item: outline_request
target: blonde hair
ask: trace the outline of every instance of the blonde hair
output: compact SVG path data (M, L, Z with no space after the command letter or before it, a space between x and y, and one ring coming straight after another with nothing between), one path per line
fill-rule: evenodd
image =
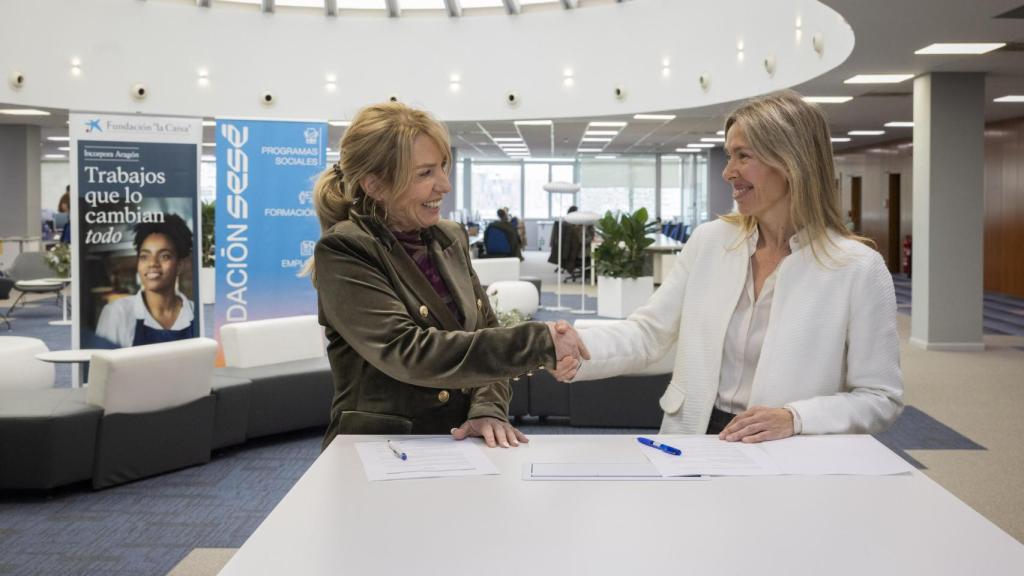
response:
M364 190L363 183L369 177L375 178L385 192L385 205L396 201L407 193L413 178L412 152L414 140L421 135L427 135L437 145L443 157L443 166L446 173L451 165L450 139L446 127L428 113L397 102L389 102L367 106L359 111L339 142L340 158L338 163L329 165L319 176L313 190L313 203L320 225L322 235L339 222L347 220L352 209L377 218L385 223L389 214ZM309 258L301 274L310 274L314 283L313 258Z
M741 125L752 153L760 160L783 174L790 191L790 218L795 229L806 234L815 258L821 262L818 249L829 255L827 245L835 243L828 237L827 231L873 246L872 240L852 234L841 219L830 135L826 119L817 107L804 101L797 92L785 90L751 100L732 112L725 122L726 135L735 124ZM756 217L734 212L720 217L725 221L739 225L747 235L752 234L757 224Z

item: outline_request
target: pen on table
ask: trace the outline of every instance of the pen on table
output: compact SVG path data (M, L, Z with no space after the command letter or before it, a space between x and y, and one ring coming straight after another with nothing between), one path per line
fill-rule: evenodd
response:
M388 447L396 457L402 460L407 460L407 454L403 451L398 448L393 444L391 440L387 440L387 445Z
M682 453L680 449L667 445L645 437L637 437L638 442L646 446L654 448L671 455L680 456Z

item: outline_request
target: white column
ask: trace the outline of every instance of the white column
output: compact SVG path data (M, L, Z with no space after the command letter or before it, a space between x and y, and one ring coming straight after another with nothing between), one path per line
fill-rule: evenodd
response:
M925 349L982 350L983 265L984 75L973 73L933 73L916 78L914 85L912 303L911 343Z
M15 125L0 125L0 188L0 236L24 236L37 237L41 235L40 192L40 130L39 126Z
M716 147L709 150L708 161L707 187L708 197L708 220L714 220L717 216L730 213L733 209L732 186L721 177L727 163L724 149Z

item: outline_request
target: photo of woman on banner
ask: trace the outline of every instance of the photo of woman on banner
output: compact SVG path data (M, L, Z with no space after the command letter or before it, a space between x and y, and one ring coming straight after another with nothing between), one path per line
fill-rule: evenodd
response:
M134 295L117 299L104 306L100 314L96 330L96 335L119 347L124 347L166 342L199 336L193 302L178 289L179 276L183 270L189 267L193 244L193 234L186 222L177 214L167 213L162 222L138 223L134 228L135 235L133 243L136 256L136 269L141 288Z

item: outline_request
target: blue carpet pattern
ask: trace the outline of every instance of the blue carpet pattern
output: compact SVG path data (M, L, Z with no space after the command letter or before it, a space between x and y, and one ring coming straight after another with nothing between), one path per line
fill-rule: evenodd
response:
M984 294L983 309L983 333L988 334L994 334L1024 336L1024 300L997 293L988 292ZM896 295L898 312L910 315L912 309L911 288L911 279L901 274L895 274L893 278Z
M0 574L102 574L106 575L165 574L194 548L240 547L318 456L322 431L310 430L216 452L208 464L96 492L84 483L41 494L0 494ZM909 405L893 428L875 437L920 469L921 464L906 454L907 449L985 449L919 410ZM0 327L0 333L42 338L52 350L70 347L70 328L49 326L46 322L60 318L60 309L49 299L16 311L10 333ZM1024 335L1024 302L997 295L985 295L986 331ZM652 430L573 428L553 417L546 425L527 417L521 428L527 434L640 434ZM909 313L910 296L909 279L895 277L900 312ZM535 318L540 320L577 317L569 312L539 311ZM579 308L579 295L562 294L562 305ZM58 366L58 386L70 385L67 368ZM546 292L541 299L543 305L554 305L556 295ZM212 309L206 308L207 333L212 333ZM596 299L587 298L587 309L596 310ZM989 314L1004 323L990 325Z

